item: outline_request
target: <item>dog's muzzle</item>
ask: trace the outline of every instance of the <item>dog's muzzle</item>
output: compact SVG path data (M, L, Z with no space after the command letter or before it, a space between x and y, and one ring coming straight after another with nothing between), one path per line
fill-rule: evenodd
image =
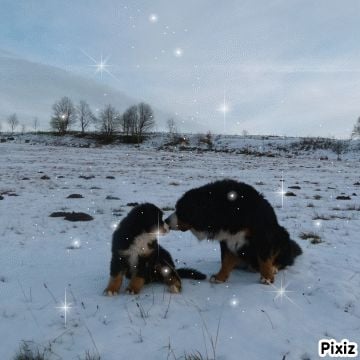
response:
M185 223L180 220L179 219L176 213L175 212L169 216L165 221L169 226L170 229L173 230L179 230L183 232L184 232L191 229L191 227L190 225Z
M170 230L178 230L178 219L176 213L174 213L169 216L169 217L165 219L165 223L168 225Z

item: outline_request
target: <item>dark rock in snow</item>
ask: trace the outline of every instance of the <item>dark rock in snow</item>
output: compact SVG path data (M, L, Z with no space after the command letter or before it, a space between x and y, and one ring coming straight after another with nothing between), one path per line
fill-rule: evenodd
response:
M71 194L68 196L66 197L69 199L82 198L84 197L80 194L78 194L74 193L76 194Z
M339 195L341 196L337 196L336 199L339 200L351 200L351 197L349 196Z
M107 197L106 195L106 200L119 200L121 199L115 196L109 195Z

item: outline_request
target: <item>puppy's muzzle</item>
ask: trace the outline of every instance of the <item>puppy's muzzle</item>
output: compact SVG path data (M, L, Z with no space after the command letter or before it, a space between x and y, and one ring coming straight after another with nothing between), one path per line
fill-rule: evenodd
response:
M175 212L169 216L165 221L165 223L169 225L170 230L178 230L183 231L183 232L188 230L191 229L191 226L179 220L179 219L176 213Z

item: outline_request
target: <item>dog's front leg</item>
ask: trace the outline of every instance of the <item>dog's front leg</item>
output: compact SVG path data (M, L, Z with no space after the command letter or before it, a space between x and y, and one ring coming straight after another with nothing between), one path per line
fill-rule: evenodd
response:
M239 257L233 254L227 247L228 246L221 246L222 254L222 263L220 271L216 274L211 276L210 281L210 282L217 283L221 283L225 282L228 278L232 270L238 265L240 261Z

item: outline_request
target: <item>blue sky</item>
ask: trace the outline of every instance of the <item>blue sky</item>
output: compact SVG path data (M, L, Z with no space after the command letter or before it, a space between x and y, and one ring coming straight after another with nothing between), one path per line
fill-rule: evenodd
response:
M295 0L257 0L135 1L66 1L0 0L0 49L10 51L30 60L59 67L112 86L135 98L141 98L181 118L200 123L207 129L217 132L224 131L224 117L220 109L225 94L229 110L226 114L225 132L238 133L245 129L252 133L302 135L347 136L360 113L360 2L356 0L319 0L315 1ZM95 70L93 59L99 62L101 55L107 59L109 74L105 72L102 77ZM151 14L156 14L157 22L150 21ZM176 49L181 49L181 56L176 56Z

